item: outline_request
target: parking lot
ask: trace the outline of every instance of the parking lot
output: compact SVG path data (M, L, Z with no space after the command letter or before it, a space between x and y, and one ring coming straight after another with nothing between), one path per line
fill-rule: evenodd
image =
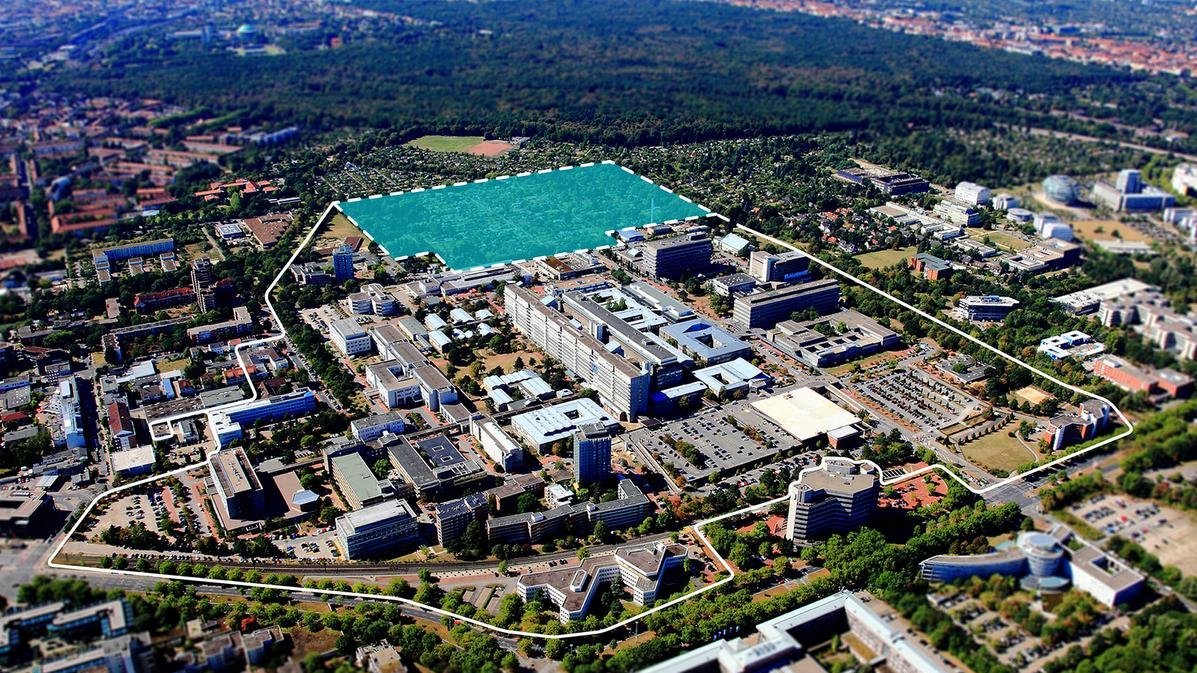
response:
M1174 565L1187 575L1197 573L1197 528L1191 515L1147 501L1120 495L1099 495L1069 507L1072 513L1105 535L1116 535L1134 541L1159 558L1164 565Z
M779 452L795 446L793 438L774 427L749 406L748 399L723 406L708 408L695 415L669 423L652 430L637 430L630 435L629 440L640 444L680 470L691 481L702 480L713 472L727 472L750 466L760 461L769 460ZM693 446L701 456L701 465L695 465L681 453L686 444Z
M976 398L917 369L901 369L853 385L859 395L890 418L909 424L924 432L936 431L960 422L983 411L985 405Z
M112 501L98 518L93 532L97 534L111 526L128 527L135 523L142 523L150 532L161 533L157 520L166 513L161 491L154 490L146 494L131 494Z

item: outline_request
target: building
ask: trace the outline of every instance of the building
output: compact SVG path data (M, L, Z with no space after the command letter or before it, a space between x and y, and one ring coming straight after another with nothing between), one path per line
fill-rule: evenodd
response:
M328 326L331 340L341 354L345 356L350 357L370 352L373 347L373 341L365 329L353 318L344 318L333 322Z
M210 413L210 429L218 443L222 447L241 438L244 427L260 423L271 423L289 417L310 413L317 408L315 394L309 389L305 388L294 392L271 396L267 398L248 401L232 409Z
M586 559L575 566L523 574L515 585L521 597L527 601L541 594L559 610L559 618L562 623L584 619L601 587L617 579L636 605L650 605L658 598L670 572L682 564L689 553L684 545L656 542L617 548L613 555Z
M389 482L380 481L374 474L364 457L361 451L349 451L328 458L332 478L344 500L346 505L352 510L358 510L390 499L395 495L393 488Z
M580 484L603 483L612 476L611 461L611 437L608 428L599 422L578 427L573 436L573 456L575 481Z
M130 477L144 475L151 473L156 460L152 445L147 445L112 451L109 455L110 465L114 473L122 477Z
M575 430L582 426L598 423L612 429L619 424L591 399L582 396L550 406L543 407L511 417L511 427L514 434L528 443L530 447L542 453L557 441L570 440Z
M72 376L59 382L57 393L54 402L60 415L64 440L68 449L85 450L88 445L87 436L84 423L77 378Z
M972 577L987 578L995 574L1019 578L1023 588L1032 591L1056 593L1064 591L1070 582L1074 587L1087 593L1111 608L1131 600L1144 588L1145 578L1141 574L1089 544L1076 538L1066 528L1057 528L1047 533L1033 531L1020 533L1015 545L1002 546L994 552L974 555L937 555L920 562L920 571L923 578L935 582L951 582ZM1064 545L1070 540L1076 540L1075 548Z
M188 286L155 292L138 293L134 297L134 308L140 313L152 313L164 309L187 305L195 302L195 292Z
M764 251L755 251L750 255L749 264L749 274L762 283L777 282L796 282L804 280L809 276L809 259L806 254L799 251L791 251L779 254L775 254Z
M351 421L350 426L352 435L359 441L368 442L380 438L384 433L401 434L405 429L406 425L402 414L395 411L390 411L385 413L373 415Z
M958 670L953 665L940 663L940 655L918 644L915 637L893 620L892 609L867 595L858 596L845 590L801 607L757 625L755 633L740 638L715 640L653 666L643 669L640 673L757 673L767 671L791 673L821 673L826 670L810 650L820 648L834 636L850 634L863 650L872 654L873 658L866 662L870 669L898 673L947 673ZM885 618L876 612L880 608L892 611ZM844 670L865 670L860 665Z
M211 289L215 279L213 265L208 257L194 259L191 265L191 283L192 289L197 299L198 308L202 313L216 309L216 295Z
M925 278L932 281L936 281L949 278L953 270L951 263L939 257L926 253L919 253L909 258L908 263L909 268L920 274Z
M542 302L543 298L524 288L510 284L504 293L505 308L513 324L549 356L562 363L567 370L586 382L588 386L596 391L603 403L627 420L633 420L647 411L652 373L637 366L627 359L609 351L604 343L590 334L576 329L565 315Z
M859 420L855 414L842 408L823 395L808 386L782 392L767 398L752 402L750 407L803 444L821 437L846 436Z
M1033 217L1033 224L1038 235L1043 239L1056 239L1066 241L1074 241L1074 233L1070 225L1062 221L1059 217L1052 213L1036 213Z
M960 226L975 226L981 222L981 213L974 206L953 200L942 200L933 207L933 214L950 223Z
M487 522L488 537L492 543L499 542L514 544L536 544L555 539L567 533L582 536L587 535L600 520L610 530L617 530L637 525L653 512L653 504L631 480L622 478L617 487L617 499L600 503L561 504L550 510L496 517Z
M441 503L435 505L433 518L436 529L438 543L443 546L457 539L463 534L470 523L476 521L484 525L490 509L487 498L483 493L472 493L462 498Z
M1080 261L1083 248L1078 244L1054 238L1050 238L1005 258L1001 261L1008 271L1012 273L1036 274L1070 267Z
M406 501L396 499L383 502L348 513L337 518L334 525L337 541L341 551L348 560L384 557L416 544L419 538L416 514Z
M44 515L54 510L53 500L44 490L35 488L31 490L8 490L0 491L0 531L8 535L23 537L37 533ZM0 654L4 653L1 643L0 645Z
M972 182L964 181L957 184L954 191L954 199L970 206L989 206L992 198L990 189Z
M711 281L711 286L712 290L716 295L729 297L735 294L739 294L751 292L757 286L757 279L750 275L742 273L734 273L729 275L719 276Z
M227 514L228 518L241 519L257 519L264 513L265 503L265 493L258 476L244 450L239 447L229 450L220 450L213 455L209 465L212 485L215 489L213 500L219 504L218 511Z
M1114 185L1100 180L1095 182L1092 191L1092 197L1095 202L1118 212L1141 212L1162 210L1175 205L1175 197L1169 193L1143 182L1140 172L1134 169L1123 169L1118 175Z
M1019 305L1019 301L1009 297L990 295L978 296L974 295L959 299L953 315L958 319L974 322L1001 322Z
M1158 294L1159 288L1132 278L1125 278L1054 298L1053 302L1061 304L1065 309L1076 315L1086 315L1098 312L1103 302L1117 301L1140 294ZM1108 323L1102 322L1108 325L1120 323Z
M1059 360L1074 357L1081 359L1085 359L1099 354L1105 350L1104 344L1094 342L1091 336L1077 329L1054 336L1045 338L1040 341L1037 352L1041 353L1053 360Z
M1113 355L1105 355L1092 361L1092 373L1111 382L1127 391L1142 393L1153 399L1184 398L1192 395L1194 384L1193 377L1171 369L1152 370L1137 366Z
M839 283L834 279L822 279L736 297L733 306L733 322L744 328L771 328L779 322L790 318L793 314L812 309L821 314L833 312L838 308L840 293Z
M1077 204L1080 200L1081 188L1073 178L1063 175L1051 175L1042 181L1042 189L1047 198L1059 204L1071 206Z
M120 450L127 450L138 445L137 433L127 404L123 401L118 400L109 404L107 408L107 416L109 433L115 449Z
M662 327L660 333L667 341L681 349L683 353L693 358L699 366L713 365L737 359L752 357L752 351L749 345L715 323L701 318Z
M723 251L733 255L742 255L750 251L752 247L752 243L747 239L733 232L726 235L719 240L719 248Z
M1174 169L1171 178L1171 184L1173 191L1182 196L1187 196L1197 193L1197 167L1189 163L1180 163Z
M353 249L346 244L342 244L332 252L333 280L337 283L341 283L353 279L355 275L354 266L355 254Z
M1076 411L1059 414L1049 419L1044 429L1043 436L1051 451L1058 451L1069 445L1091 439L1106 429L1110 422L1110 406L1100 400L1092 399L1081 403Z
M500 411L517 410L534 401L551 399L556 396L556 391L550 386L536 373L530 370L525 369L507 374L484 376L482 386L495 410Z
M471 418L470 427L472 436L478 440L484 454L507 473L518 469L522 466L524 450L522 446L508 435L494 420L487 417Z
M882 168L856 168L838 170L835 175L840 179L857 184L867 184L890 196L927 192L930 188L930 183L921 177L909 173Z
M831 367L865 357L878 352L896 347L902 341L897 333L855 310L846 310L829 314L816 319L799 322L790 320L781 321L768 336L771 343L784 352L814 367Z
M684 234L650 239L637 246L639 253L638 266L641 271L652 278L668 278L673 279L704 272L711 266L712 242L705 234Z
M187 335L190 342L194 344L205 344L217 341L226 340L252 333L255 328L248 309L243 306L233 307L233 318L229 320L188 328Z
M809 540L821 538L833 533L852 531L868 522L876 508L880 488L879 475L855 463L825 459L822 465L815 469L801 472L799 479L789 486L790 504L786 525L785 538L792 540Z
M378 442L394 469L404 481L410 485L418 495L437 495L447 492L461 491L473 488L489 478L480 461L466 458L451 439L441 433L413 442L401 437L385 437Z

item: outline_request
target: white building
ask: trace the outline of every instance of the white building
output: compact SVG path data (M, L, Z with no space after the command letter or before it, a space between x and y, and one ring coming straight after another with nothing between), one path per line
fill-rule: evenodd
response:
M955 199L963 203L974 206L986 206L990 204L991 200L991 192L989 188L971 182L966 181L958 183L954 193Z
M336 347L344 356L351 357L370 352L373 346L373 341L365 329L354 318L345 318L331 323L329 327L331 340Z
M470 425L471 435L478 440L486 456L506 471L511 471L518 468L522 464L523 454L523 447L510 437L493 419L482 417L472 419Z
M1070 241L1074 240L1074 235L1070 226L1062 221L1059 217L1051 213L1036 213L1033 220L1035 228L1039 236L1044 239L1057 239L1066 241Z
M1180 195L1185 196L1197 191L1197 167L1189 163L1183 163L1176 166L1172 173L1171 184L1173 191Z

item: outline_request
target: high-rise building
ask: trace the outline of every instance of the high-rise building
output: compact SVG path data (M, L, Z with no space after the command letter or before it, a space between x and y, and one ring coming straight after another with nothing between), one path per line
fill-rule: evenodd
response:
M823 279L763 292L736 297L733 307L733 322L744 328L771 328L779 322L790 318L793 313L813 308L820 314L834 312L838 307L840 292L838 282L834 279Z
M354 278L354 258L355 254L352 248L345 244L343 244L332 253L333 274L335 282L343 282Z
M779 254L775 254L764 251L755 251L750 255L749 272L751 276L762 282L772 282L776 281L791 282L803 280L809 276L809 259L804 253L797 251L791 251Z
M818 469L804 473L790 485L790 505L786 531L786 539L809 540L833 533L850 531L866 523L876 508L880 489L878 475L872 471L866 471L856 464L844 462L826 462Z
M606 426L600 423L582 425L574 433L573 440L575 480L581 484L603 482L611 476L611 439Z
M214 279L213 264L209 258L196 258L191 264L191 280L192 288L195 294L199 310L203 312L214 310L216 306L215 293L212 287Z
M652 239L644 243L641 248L643 254L640 261L640 269L650 276L658 278L678 278L688 273L695 274L706 271L710 266L713 247L710 239L705 236L680 235Z
M506 287L504 294L505 307L512 324L549 355L563 364L567 370L583 380L598 393L604 405L631 421L647 411L652 373L609 351L603 343L587 332L580 331L573 326L568 316L542 303L543 297L512 283Z

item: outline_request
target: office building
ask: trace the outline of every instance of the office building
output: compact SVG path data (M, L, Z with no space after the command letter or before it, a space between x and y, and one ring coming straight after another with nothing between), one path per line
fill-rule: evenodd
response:
M127 404L123 401L118 400L109 404L107 408L107 414L109 433L115 449L120 450L127 450L138 445L137 433Z
M923 646L892 617L892 609L866 594L863 598L845 590L801 607L757 625L755 634L731 639L719 639L642 670L641 673L759 673L770 671L781 673L824 673L824 659L811 654L835 636L846 634L872 657L866 663L869 669L897 673L948 673L959 670L954 666L940 661L941 655ZM854 662L846 670L866 670ZM891 612L885 617L877 613L878 608Z
M974 322L1001 322L1021 303L1013 298L994 295L985 295L983 296L969 296L959 299L953 315L958 319Z
M471 419L470 426L472 436L478 440L484 454L498 466L507 472L517 470L522 466L524 450L522 446L508 435L493 419L484 416Z
M597 404L589 398L579 397L551 406L546 406L511 417L512 433L526 442L533 449L543 453L555 442L571 439L575 430L582 426L597 423L613 429L619 424Z
M418 495L437 495L447 492L467 490L488 479L488 475L478 460L466 458L451 439L440 433L421 440L411 441L401 437L390 436L376 442L383 449L393 468L406 483L410 484Z
M968 181L964 181L957 184L954 191L954 198L960 202L972 206L986 206L990 205L991 199L991 191L986 187Z
M715 278L711 282L712 291L717 295L727 297L737 294L747 293L752 291L757 285L757 279L750 275L742 273L734 273Z
M821 314L833 312L838 308L840 293L839 283L834 279L822 279L751 294L736 296L733 306L733 322L744 328L772 328L779 322L790 318L793 314L812 309Z
M215 279L213 265L209 258L204 257L193 260L191 267L191 279L192 289L197 299L198 308L202 313L216 309L216 295L212 288Z
M951 263L939 257L925 253L918 253L908 259L908 267L928 280L935 281L949 278L953 270Z
M933 214L952 224L959 226L974 226L980 223L981 217L980 211L973 206L953 200L942 200L933 207Z
M1143 182L1140 172L1134 169L1123 169L1118 175L1113 185L1103 181L1095 182L1092 191L1092 198L1098 203L1118 212L1141 212L1162 210L1175 205L1175 197L1169 193Z
M489 511L489 505L486 496L480 493L474 493L458 499L436 504L433 517L437 535L438 544L445 545L457 539L463 534L470 523L476 521L484 525Z
M368 384L374 387L379 396L388 409L416 406L422 403L423 399L420 383L414 377L407 374L407 368L402 362L395 360L372 364L366 368L366 379Z
M59 382L54 402L61 417L63 435L68 449L85 450L88 444L78 386L78 380L72 376Z
M354 266L355 253L351 247L345 244L341 244L332 254L333 278L334 282L341 283L353 279L355 275Z
M602 483L611 477L611 437L607 427L599 422L580 426L573 434L573 453L575 481L580 484Z
M1053 360L1072 358L1085 359L1099 354L1105 350L1104 344L1094 342L1091 336L1077 329L1054 336L1045 338L1040 341L1037 351Z
M233 319L187 328L187 335L190 342L194 344L205 344L217 341L226 340L239 336L243 336L253 332L254 326L248 309L243 306L233 307Z
M710 267L712 251L712 241L704 234L683 234L647 240L637 246L640 256L637 263L640 271L653 278L665 278L674 279L689 275L696 275L704 272Z
M1162 401L1169 399L1189 397L1193 393L1194 381L1193 377L1171 369L1154 370L1134 365L1113 355L1105 355L1094 360L1091 365L1094 374L1113 383L1121 388L1130 392L1140 392L1155 400Z
M260 423L271 423L289 417L309 413L316 409L316 398L314 392L306 388L289 393L271 396L264 399L251 400L229 410L210 413L210 428L220 447L242 438L243 427Z
M222 450L213 455L209 467L212 482L216 490L213 499L218 505L217 510L234 519L256 519L262 516L265 506L265 494L261 483L244 450L239 447L229 450Z
M386 501L344 514L335 520L335 534L341 551L347 560L385 557L414 546L419 540L418 525L415 513L406 501L394 499Z
M617 499L599 503L560 504L552 509L538 512L522 513L492 518L487 523L488 537L492 543L501 542L513 544L537 544L554 539L568 532L580 536L589 534L595 524L602 521L609 530L617 530L637 525L653 513L652 501L629 479L622 479L617 486Z
M373 341L365 329L353 318L345 318L332 322L329 326L330 339L343 356L351 357L370 352L373 347Z
M1174 169L1171 178L1171 184L1173 191L1182 196L1187 196L1197 193L1197 167L1189 163L1180 163Z
M366 461L361 451L352 451L333 456L328 459L331 469L331 475L346 505L353 511L388 500L395 495L390 483L377 478Z
M622 418L633 420L647 411L649 391L653 374L634 364L627 359L609 351L604 343L590 334L576 329L566 315L544 304L540 296L519 286L509 285L504 293L505 308L513 325L523 333L549 356L562 363L565 368L597 392L601 400Z
M852 531L868 522L876 508L880 487L878 474L850 462L825 460L818 469L805 472L789 487L790 503L785 535L789 540L813 540L832 534Z
M1043 593L1061 593L1071 584L1077 589L1086 592L1105 605L1113 607L1134 599L1146 585L1143 575L1091 545L1077 538L1066 528L1058 527L1047 533L1034 531L1020 533L1015 545L1005 546L986 554L964 555L941 554L924 560L919 564L922 578L936 582L953 582L973 577L988 578L995 574L1019 579L1023 589ZM1071 540L1075 541L1074 547L1066 545Z
M853 309L829 314L813 320L799 322L790 320L779 322L774 330L768 336L771 343L784 352L814 367L831 367L865 357L897 346L901 340L897 333Z
M376 414L351 421L350 426L352 435L359 441L368 442L379 438L385 433L400 434L404 431L406 426L403 415L395 410L380 414Z
M869 185L890 196L927 192L930 188L930 183L919 176L904 172L883 168L865 168L855 167L837 171L835 176L840 179L857 184Z
M796 282L804 280L809 276L809 259L807 255L799 251L790 251L779 254L770 253L765 251L755 251L750 255L749 264L749 274L762 283L777 282Z
M1070 411L1056 415L1047 421L1042 437L1051 451L1058 451L1069 445L1091 439L1109 427L1111 411L1109 405L1100 400L1090 399L1080 404L1075 412Z
M562 623L584 619L602 586L617 579L636 605L649 605L658 598L670 572L682 564L688 553L684 545L659 542L617 548L613 555L586 559L574 566L524 574L517 581L517 590L525 602L541 594L559 610L559 618Z
M749 345L715 323L704 319L695 319L667 326L661 328L660 333L667 341L681 349L683 353L693 358L699 366L715 365L737 359L747 359L753 356Z

